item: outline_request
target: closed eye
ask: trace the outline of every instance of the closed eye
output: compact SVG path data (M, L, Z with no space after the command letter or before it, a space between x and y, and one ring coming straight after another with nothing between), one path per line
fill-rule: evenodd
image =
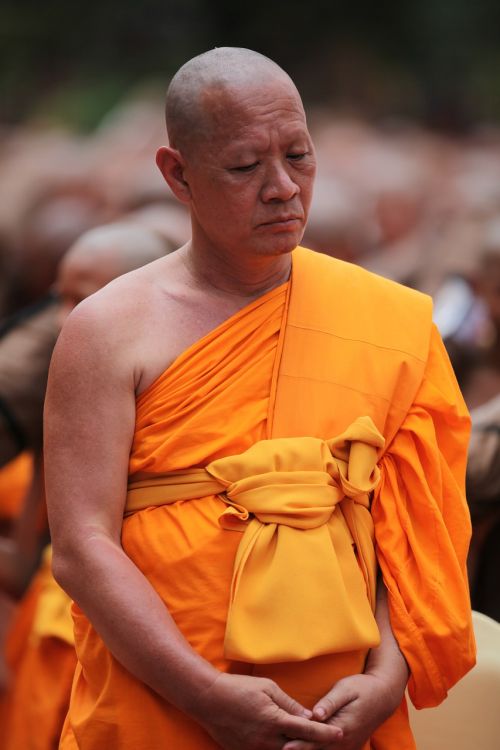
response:
M236 172L249 172L256 168L258 166L259 162L252 162L254 163L239 166L231 168L231 171Z
M291 153L287 154L287 158L293 161L299 161L305 158L309 153L310 152L302 152L300 153Z

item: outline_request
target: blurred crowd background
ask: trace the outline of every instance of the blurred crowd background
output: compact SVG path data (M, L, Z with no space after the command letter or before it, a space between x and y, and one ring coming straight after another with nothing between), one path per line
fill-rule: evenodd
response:
M26 636L34 620L33 589L42 568L46 586L48 563L42 552L49 540L44 509L41 434L42 402L50 356L62 319L76 303L118 274L180 246L189 237L189 217L169 192L154 164L155 149L166 142L162 104L170 75L191 56L217 45L246 46L269 55L291 74L304 97L318 158L318 179L304 245L358 264L433 295L436 319L474 420L467 481L475 532L469 562L474 607L500 620L500 598L496 576L500 563L500 96L500 4L494 0L421 0L338 3L333 0L235 3L226 0L110 1L74 4L57 0L5 0L0 6L0 596L0 639L7 643L0 665L0 685L7 691L19 669L22 637L8 649L13 630Z

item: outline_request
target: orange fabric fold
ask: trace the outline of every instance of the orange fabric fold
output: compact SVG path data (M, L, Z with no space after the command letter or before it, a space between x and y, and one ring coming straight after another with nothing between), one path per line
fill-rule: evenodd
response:
M444 699L448 691L474 664L475 652L466 569L466 560L471 530L469 513L464 491L469 422L467 410L457 387L454 374L437 331L433 329L430 353L421 385L396 437L389 446L380 464L381 481L375 492L372 510L378 547L378 558L389 593L392 627L411 669L409 695L417 708L437 705Z
M358 513L369 517L369 495L380 479L376 465L377 449L383 448L384 440L369 417L360 417L341 435L326 442L317 438L285 438L259 441L245 452L213 461L205 468L163 477L163 491L158 479L135 483L128 493L133 505L169 503L203 496L214 490L214 479L219 482L215 490L229 506L220 514L219 521L224 528L244 531L238 548L231 588L225 640L225 654L228 659L257 663L303 661L321 655L372 647L379 643L378 629L373 614L376 590L376 569L373 534L360 535L356 521ZM335 513L337 504L350 502L351 514ZM356 538L358 558L353 554L352 544ZM362 560L362 577L358 560Z
M288 283L252 303L187 350L137 400L136 430L130 460L130 481L149 481L170 472L203 467L216 459L244 452L258 441L266 439L270 394L274 378L289 289ZM222 671L269 676L304 703L311 706L339 677L361 670L367 651L347 652L337 656L320 657L303 663L260 665L232 661L224 655L225 628L235 559L242 534L220 526L219 518L227 506L215 493L206 497L141 510L125 518L122 533L123 548L156 589L180 629L196 651ZM74 605L75 640L79 660L72 695L71 706L61 742L63 750L101 750L105 747L127 750L143 747L171 747L177 750L216 750L217 744L192 720L161 699L118 664L78 607Z
M23 747L32 750L53 750L57 748L70 699L71 686L76 664L76 655L73 643L73 631L70 613L70 600L54 580L51 573L51 550L47 547L40 566L27 592L21 601L11 626L7 642L7 658L11 673L11 680L4 696L4 722L0 732L0 745L3 750L18 750Z
M361 415L369 416L386 444L375 449L381 477L371 515L362 503L345 497L332 514L342 516L360 581L371 574L358 550L375 531L380 562L389 593L391 622L412 669L412 695L425 704L442 699L448 686L474 664L474 655L465 570L465 558L469 529L463 494L463 460L453 458L454 449L462 452L468 421L455 382L449 378L445 356L431 330L431 305L428 298L352 266L299 248L294 252L291 294L286 284L253 302L186 351L137 400L136 428L130 460L130 482L151 482L155 494L161 491L162 476L220 465L226 486L225 501L215 493L204 497L145 507L125 518L121 537L125 551L154 587L191 645L220 670L272 677L286 692L309 707L340 678L362 671L368 647L298 661L255 664L228 659L224 649L227 614L231 605L231 585L242 538L241 523L229 523L227 498L236 486L261 492L250 477L235 472L233 460L261 441L306 437L326 441L341 434ZM181 750L215 750L216 745L201 729L138 682L115 661L78 607L74 607L75 635L79 662L69 715L61 746L63 750L171 746ZM404 704L373 737L364 750L415 750ZM440 572L432 572L429 606L424 609L430 561L435 560ZM454 578L453 592L440 587L447 573ZM304 532L280 523L279 535ZM356 488L359 478L349 474L347 480ZM237 491L231 502L243 507ZM272 473L277 466L266 464L264 473ZM437 671L446 676L430 684ZM439 591L442 599L431 609ZM369 602L371 586L363 593Z
M242 454L217 460L207 466L207 472L221 480L231 506L221 516L221 522L234 518L233 509L243 509L239 514L247 524L237 552L227 622L225 649L231 659L261 663L303 661L320 655L373 647L379 643L378 629L370 605L374 605L376 563L373 551L373 538L364 539L357 552L370 570L370 580L364 580L352 548L353 536L343 515L337 511L337 505L348 499L353 503L355 526L357 512L368 513L369 495L378 481L376 448L382 447L383 439L369 418L359 418L346 433L328 442L315 438L286 438L261 441Z
M20 454L10 462L0 468L0 521L13 521L19 516L25 496L32 480L33 472L33 457L31 453L25 452Z

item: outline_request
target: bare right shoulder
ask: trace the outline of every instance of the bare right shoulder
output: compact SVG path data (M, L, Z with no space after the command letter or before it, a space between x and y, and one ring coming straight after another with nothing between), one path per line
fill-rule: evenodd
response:
M135 392L140 370L143 343L141 336L147 317L147 310L153 303L134 305L135 296L149 290L149 282L139 275L119 284L113 282L77 306L64 325L55 348L49 372L44 419L44 435L47 493L51 525L55 534L71 537L75 518L84 516L116 536L120 527L126 488L129 455L135 427Z
M143 375L143 371L151 367L150 357L155 357L158 346L158 323L168 317L169 300L164 287L158 284L155 277L165 270L155 263L119 277L79 304L66 320L56 345L51 369L57 368L66 377L76 378L79 371L89 382L101 379L118 384L134 393ZM169 361L169 338L168 327L163 327L162 344L165 363Z
M134 358L128 345L133 339L133 334L125 323L124 315L127 311L127 305L121 305L115 295L106 293L102 290L78 305L69 316L62 329L55 347L51 365L51 376L57 375L61 386L66 379L73 384L80 379L94 385L101 378L133 387Z

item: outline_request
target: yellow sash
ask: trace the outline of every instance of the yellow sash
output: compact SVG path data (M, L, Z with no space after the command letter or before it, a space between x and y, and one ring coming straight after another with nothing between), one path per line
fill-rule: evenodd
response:
M369 509L369 494L378 483L377 450L383 447L384 439L369 417L359 417L338 437L328 440L311 437L275 438L258 442L242 454L215 460L204 469L193 469L131 483L127 493L126 514L149 507L218 494L227 505L219 520L223 528L243 531L234 567L225 640L225 653L228 658L258 663L303 660L323 654L373 647L379 642L379 634L373 613L375 604L376 572L372 524Z

